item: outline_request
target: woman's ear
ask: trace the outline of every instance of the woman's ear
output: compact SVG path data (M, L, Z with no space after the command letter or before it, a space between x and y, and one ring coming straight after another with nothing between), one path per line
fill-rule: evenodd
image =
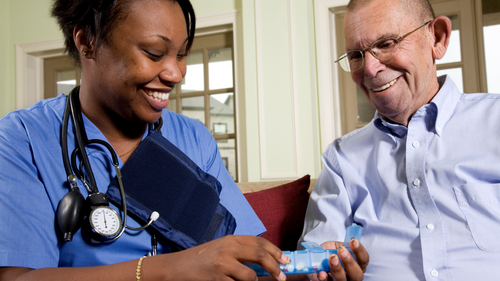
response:
M452 26L451 21L447 16L443 16L438 17L430 23L434 38L433 51L433 58L436 60L443 58L446 52L451 34L451 30Z
M93 42L92 38L89 33L88 35L85 30L85 29L78 26L76 26L73 31L73 38L76 46L79 51L80 55L87 58L91 58L93 54L92 52L93 50Z

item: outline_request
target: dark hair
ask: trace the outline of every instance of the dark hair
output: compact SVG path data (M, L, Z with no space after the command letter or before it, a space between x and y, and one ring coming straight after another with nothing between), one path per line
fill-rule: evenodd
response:
M414 15L418 25L419 24L436 18L435 14L429 0L400 0L400 5L403 10L409 15ZM346 9L351 12L361 6L368 3L372 2L374 0L350 0L348 4Z
M74 61L76 65L80 65L79 51L74 44L73 35L74 28L77 26L85 30L86 38L89 43L94 38L94 47L98 47L100 44L108 42L111 33L113 29L118 23L126 18L129 7L134 0L55 0L52 7L51 14L57 21L64 35L66 52ZM195 26L195 17L194 10L189 0L163 0L168 1L177 2L180 6L183 12L186 23L188 35L188 39L187 50L189 51L194 40Z

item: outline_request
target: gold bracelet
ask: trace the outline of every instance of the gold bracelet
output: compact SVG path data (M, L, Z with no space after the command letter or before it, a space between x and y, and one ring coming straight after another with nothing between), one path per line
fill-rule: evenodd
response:
M143 260L147 257L146 256L142 256L144 257L141 257L138 261L136 272L136 281L141 281L141 274L142 264Z

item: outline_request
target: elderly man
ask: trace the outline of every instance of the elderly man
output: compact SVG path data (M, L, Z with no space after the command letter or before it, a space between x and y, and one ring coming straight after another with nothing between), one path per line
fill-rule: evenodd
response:
M500 231L500 149L498 145L500 134L500 95L480 94L461 94L451 79L445 76L437 77L435 64L446 52L451 32L451 21L446 17L435 17L428 0L351 0L345 15L345 30L346 52L337 62L346 70L378 112L369 125L335 140L322 155L324 166L311 197L301 241L314 241L327 246L326 241L342 241L347 225L357 223L364 227L362 242L370 256L370 263L366 266L365 280L499 280L500 244L497 238Z

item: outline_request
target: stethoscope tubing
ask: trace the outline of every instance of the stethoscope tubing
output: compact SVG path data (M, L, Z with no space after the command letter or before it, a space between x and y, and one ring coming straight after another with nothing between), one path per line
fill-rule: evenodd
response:
M63 160L64 166L68 179L74 178L73 172L83 181L86 188L90 194L99 192L85 147L86 145L94 143L102 145L108 149L111 155L113 163L117 174L117 178L119 183L122 207L122 225L120 231L116 236L110 238L105 242L110 242L119 238L127 228L133 230L143 230L158 218L158 212L153 212L147 224L141 227L136 228L127 226L127 206L125 193L121 177L121 172L119 168L118 156L110 144L104 141L97 139L88 140L82 118L79 100L79 86L72 90L68 96L63 117L61 147L63 151ZM74 129L77 146L73 151L70 160L67 141L68 135L69 118L70 114L74 125ZM76 158L79 153L89 180L90 184L86 182L85 175L77 166L77 160ZM161 134L161 127L163 123L161 116L153 129ZM70 183L73 190L78 188L75 182Z

